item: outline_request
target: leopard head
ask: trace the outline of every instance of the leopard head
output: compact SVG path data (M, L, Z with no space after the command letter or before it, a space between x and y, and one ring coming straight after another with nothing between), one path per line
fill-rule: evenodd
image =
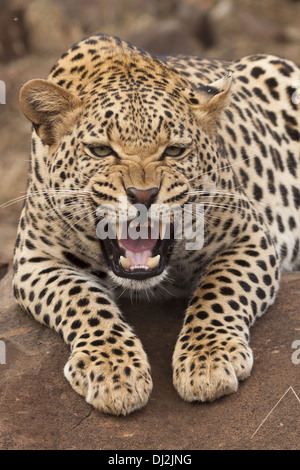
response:
M174 205L178 211L196 198L191 195L193 189L204 190L218 181L218 153L215 144L216 122L221 112L227 104L230 92L231 75L227 75L212 84L195 89L177 72L157 59L133 54L115 54L104 60L98 69L90 71L90 79L85 81L84 86L63 86L56 84L53 77L48 80L31 80L21 88L20 101L24 113L33 124L35 137L41 140L47 155L40 164L44 188L56 188L65 193L52 202L63 219L67 217L70 224L70 210L67 215L60 209L69 192L78 191L82 208L80 215L74 215L73 226L85 234L93 245L95 260L99 258L97 250L101 251L108 272L116 282L126 287L143 288L159 283L166 274L174 245L179 243L174 232ZM107 236L99 237L99 227ZM95 234L98 226L98 240L95 244ZM155 207L159 212L150 211Z

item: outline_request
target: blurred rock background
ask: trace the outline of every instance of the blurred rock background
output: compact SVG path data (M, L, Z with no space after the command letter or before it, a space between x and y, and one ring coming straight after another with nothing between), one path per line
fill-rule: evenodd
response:
M0 262L11 259L19 214L22 206L21 202L10 204L11 200L25 195L30 143L30 125L20 111L18 104L19 88L28 80L34 78L46 78L51 67L65 50L75 42L98 31L116 35L156 54L184 53L232 60L253 53L269 53L286 57L300 63L300 1L296 0L0 0L0 79L6 83L6 104L0 104L0 207Z

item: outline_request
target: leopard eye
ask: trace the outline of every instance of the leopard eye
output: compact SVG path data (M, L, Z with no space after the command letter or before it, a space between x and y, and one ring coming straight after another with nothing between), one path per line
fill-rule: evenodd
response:
M102 158L110 156L110 155L114 155L114 152L111 147L107 146L99 146L95 147L89 147L90 152L95 156L98 157Z
M166 148L163 154L163 156L173 157L177 157L182 156L186 149L184 147L174 146L170 146Z

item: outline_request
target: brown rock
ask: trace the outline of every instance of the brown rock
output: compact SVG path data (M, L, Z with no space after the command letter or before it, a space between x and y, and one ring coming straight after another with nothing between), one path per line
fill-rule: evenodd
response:
M139 411L122 418L105 415L94 409L72 390L63 376L62 369L68 357L67 347L56 333L37 323L17 307L13 298L11 286L12 274L10 270L0 283L0 339L6 343L6 364L0 364L0 449L108 449L123 450L150 449L154 450L217 449L299 449L300 415L300 364L292 363L292 342L300 339L299 318L300 296L300 272L284 274L277 301L253 329L251 345L254 351L255 363L251 377L241 384L237 393L223 398L211 404L190 404L183 402L174 389L172 383L171 361L173 348L183 320L184 303L175 301L164 304L133 304L124 301L123 308L128 322L134 326L146 349L152 366L154 389L147 406Z
M182 24L181 29L186 29L193 36L206 48L212 47L216 42L216 36L213 23L210 18L210 12L211 6L209 1L208 6L204 8L204 4L196 2L190 1L179 2L177 10L177 16L182 20Z
M28 37L27 30L24 19L24 9L14 5L11 0L2 0L1 3L0 26L0 62L4 63L21 56L28 52Z
M193 35L193 34L183 27L181 22L176 19L171 19L169 20L165 20L153 25L147 27L145 30L132 32L127 35L126 39L137 46L146 50L151 53L158 55L179 54L199 54L201 49L201 45Z
M256 38L260 38L262 40L270 40L278 42L284 42L288 41L288 37L285 31L281 25L274 21L264 18L262 18L257 15L244 11L240 11L237 16L240 23L242 29L250 35Z
M79 40L83 34L81 27L74 19L71 21L67 18L59 4L50 0L29 0L24 15L24 19L28 33L30 50L35 53L42 53L61 54L73 44Z

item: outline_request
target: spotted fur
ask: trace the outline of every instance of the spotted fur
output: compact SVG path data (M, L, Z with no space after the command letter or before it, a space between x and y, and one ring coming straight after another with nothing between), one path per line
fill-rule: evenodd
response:
M33 124L31 160L26 201L21 215L14 257L14 293L19 304L38 321L56 330L70 347L71 355L65 367L65 375L74 389L96 408L112 414L127 414L147 404L152 387L149 363L140 341L123 319L114 298L115 291L129 295L136 291L150 299L173 295L189 298L189 304L173 356L173 385L186 401L210 401L237 390L238 382L249 376L253 360L249 342L249 327L275 300L281 271L299 267L300 210L299 167L299 107L292 98L296 81L300 79L299 68L290 61L267 55L250 56L232 63L185 56L155 57L114 37L99 34L83 40L69 49L54 66L47 80L33 80L23 86L20 97L21 107ZM198 250L185 250L185 240L175 240L171 255L165 268L159 275L139 280L117 276L109 267L96 234L97 206L108 203L116 206L120 195L126 197L129 186L143 190L159 188L156 202L170 204L202 203L205 209L204 246ZM188 149L182 157L173 158L163 153L170 145ZM96 157L90 149L100 145L110 146L112 153L104 158Z

